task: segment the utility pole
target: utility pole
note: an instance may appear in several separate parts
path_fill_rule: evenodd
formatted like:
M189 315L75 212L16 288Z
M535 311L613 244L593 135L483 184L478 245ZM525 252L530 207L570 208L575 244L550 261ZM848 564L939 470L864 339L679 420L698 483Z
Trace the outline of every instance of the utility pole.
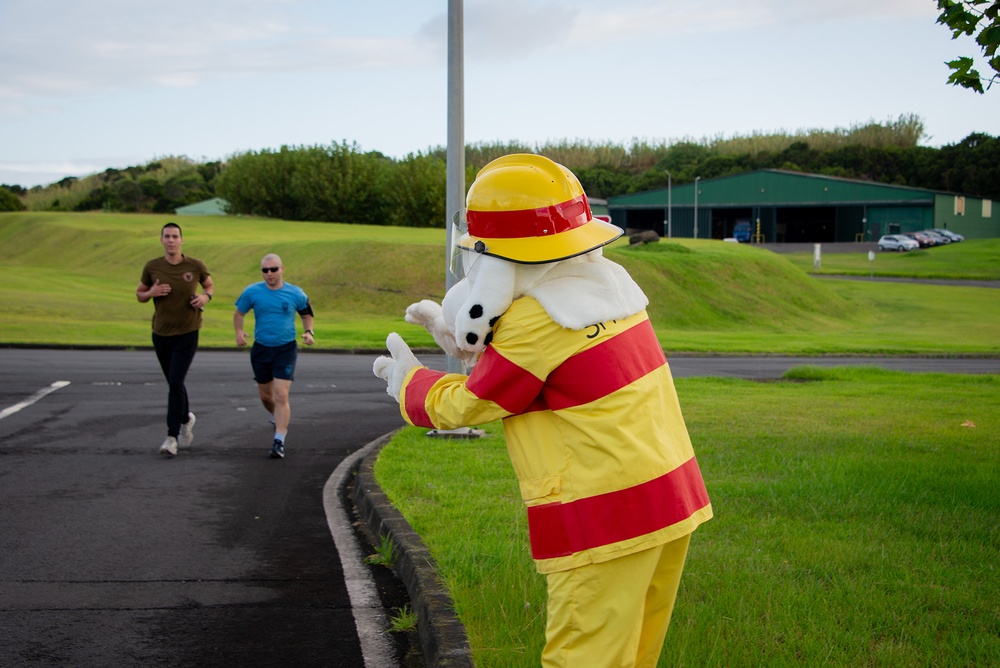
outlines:
M672 189L672 176L670 172L665 170L668 177L668 195L667 216L665 222L665 236L669 239L672 235L672 219L671 221L672 205L671 197Z
M446 291L461 279L464 273L460 262L456 264L453 274L448 261L458 240L452 238L454 230L450 217L464 208L465 200L464 96L463 7L462 0L448 0L448 47L447 140L446 207L446 248L445 259ZM460 374L463 370L461 361L447 355L447 371Z
M693 236L696 240L698 237L698 183L700 179L700 176L697 176L694 183L694 219Z

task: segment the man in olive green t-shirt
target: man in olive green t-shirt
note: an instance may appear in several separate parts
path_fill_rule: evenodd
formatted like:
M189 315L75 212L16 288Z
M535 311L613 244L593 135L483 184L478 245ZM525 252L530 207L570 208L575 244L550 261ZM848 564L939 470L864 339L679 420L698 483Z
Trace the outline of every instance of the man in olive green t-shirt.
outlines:
M181 254L183 241L181 227L175 223L168 223L162 228L160 240L165 252L164 257L151 260L145 265L135 294L141 304L153 299L152 341L159 362L169 387L167 414L168 435L158 451L169 456L176 456L178 446L188 447L193 440L194 414L190 412L185 378L198 346L198 336L202 323L202 311L213 295L214 285L206 265L201 260ZM197 292L197 284L202 285L202 295Z

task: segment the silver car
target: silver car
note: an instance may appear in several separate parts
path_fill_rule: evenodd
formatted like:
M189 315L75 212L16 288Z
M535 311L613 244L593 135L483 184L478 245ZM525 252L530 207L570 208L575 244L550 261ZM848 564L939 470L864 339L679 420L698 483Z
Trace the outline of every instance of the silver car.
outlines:
M962 234L955 233L950 230L946 229L939 229L935 228L928 231L944 236L948 238L953 242L959 242L964 240L965 238Z
M919 248L919 243L913 239L902 235L884 235L879 240L877 246L880 251L895 251L904 252L917 249Z

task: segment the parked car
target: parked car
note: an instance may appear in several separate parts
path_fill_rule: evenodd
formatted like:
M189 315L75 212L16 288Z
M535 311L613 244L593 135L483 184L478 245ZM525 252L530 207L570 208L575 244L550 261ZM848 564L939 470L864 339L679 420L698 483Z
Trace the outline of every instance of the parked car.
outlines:
M938 245L950 244L952 241L950 237L944 235L939 233L939 231L929 229L922 232L927 235L935 239Z
M928 235L922 232L907 232L902 235L917 241L921 248L930 247L937 245L936 241Z
M751 239L751 226L749 221L737 221L734 227L733 237L739 242L748 243Z
M965 237L962 235L951 231L946 229L939 229L935 228L930 231L948 237L953 242L957 242L964 241Z
M880 251L888 251L890 250L904 252L916 249L920 247L917 241L903 235L884 235L879 240L877 246Z

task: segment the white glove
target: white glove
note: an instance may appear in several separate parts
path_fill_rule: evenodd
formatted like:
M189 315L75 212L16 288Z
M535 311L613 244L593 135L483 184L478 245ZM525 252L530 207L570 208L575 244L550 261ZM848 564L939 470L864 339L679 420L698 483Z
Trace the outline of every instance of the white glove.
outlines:
M432 336L437 344L448 355L456 356L459 350L456 343L453 330L447 326L444 319L441 306L434 301L425 299L417 303L411 304L406 310L404 318L406 322L424 327Z
M453 326L448 325L441 305L431 300L423 300L406 308L405 321L412 324L423 326L432 336L440 348L448 355L461 361L468 370L474 366L476 359L476 354L461 349L456 342Z
M403 382L412 368L423 366L413 354L408 346L398 333L391 332L386 339L386 346L392 357L380 356L374 361L373 368L374 374L388 383L387 393L398 402Z

